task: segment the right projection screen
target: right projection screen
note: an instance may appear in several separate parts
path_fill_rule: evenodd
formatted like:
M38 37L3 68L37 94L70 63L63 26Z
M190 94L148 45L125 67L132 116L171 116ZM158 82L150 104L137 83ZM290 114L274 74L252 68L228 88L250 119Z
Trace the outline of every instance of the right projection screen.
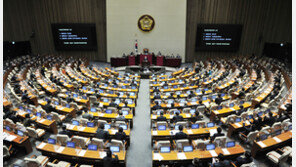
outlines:
M242 25L232 24L201 24L197 26L196 45L196 51L231 51L236 52L239 48L242 30Z

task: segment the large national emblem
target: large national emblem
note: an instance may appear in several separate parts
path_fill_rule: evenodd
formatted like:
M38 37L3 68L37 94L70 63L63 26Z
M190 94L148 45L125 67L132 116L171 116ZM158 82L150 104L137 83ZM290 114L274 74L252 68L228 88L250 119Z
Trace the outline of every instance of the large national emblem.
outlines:
M139 29L145 32L149 32L149 31L153 30L155 23L154 19L149 15L144 15L140 17L138 21L138 25Z

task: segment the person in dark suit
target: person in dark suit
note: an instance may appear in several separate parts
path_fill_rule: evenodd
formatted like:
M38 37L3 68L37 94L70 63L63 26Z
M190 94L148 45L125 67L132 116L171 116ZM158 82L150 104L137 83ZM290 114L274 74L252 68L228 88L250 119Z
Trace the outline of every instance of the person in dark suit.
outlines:
M253 124L250 126L245 126L245 123L243 123L242 133L247 136L251 131L255 131L256 130L256 126Z
M158 87L154 87L153 93L154 92L160 92L159 88Z
M55 113L56 110L55 109L51 104L51 100L48 100L46 105L42 107L44 108L44 109L47 113L51 113L53 110Z
M23 122L23 125L26 127L32 126L30 125L34 122L30 119L30 115L28 112L25 116L25 118Z
M119 116L114 120L119 121L126 121L126 118L123 116L122 111L119 111Z
M115 99L112 99L111 104L110 102L109 107L113 107L118 108L118 106L115 102Z
M276 121L276 119L277 118L273 117L273 113L271 112L269 112L268 115L268 117L265 117L264 122L266 124L271 127Z
M171 92L170 95L169 94L168 99L174 99L173 94Z
M119 127L118 132L117 131L114 137L115 139L120 140L124 142L126 139L126 133L124 132L122 127Z
M218 98L215 99L215 102L219 107L220 105L221 104L223 100L220 93L219 95L218 93Z
M246 156L242 157L242 156L236 158L236 161L233 163L238 167L239 167L244 164L247 164L253 162L253 159L250 152L248 151L246 151L244 155Z
M161 109L161 107L159 103L160 102L155 102L156 104L152 107L152 111L153 110Z
M236 115L241 115L245 110L243 106L244 105L240 105L239 107L240 109L236 111Z
M102 122L99 126L98 130L96 132L95 137L99 139L104 139L102 140L106 141L110 139L110 135L109 132L104 130L104 125Z
M160 115L161 116L157 117L157 121L167 121L166 117L163 116L164 114L162 110L160 113Z
M215 161L218 161L214 163L210 166L213 167L231 167L232 166L229 160L225 159L223 154L221 152L218 156L217 160Z
M179 112L176 112L174 117L173 118L173 122L175 123L181 121L183 121L183 118L180 114L179 116Z
M216 137L224 136L226 134L222 133L222 130L219 126L217 129L217 133L214 134L210 139L211 143L212 142L214 141Z
M159 93L156 93L156 96L155 94L154 99L161 99L161 97Z
M106 155L103 159L103 166L106 167L115 167L119 165L118 156L114 154L113 153L114 157L113 159L112 156L112 152L109 150L107 150Z
M176 140L181 139L187 139L188 137L188 135L187 134L183 132L183 127L181 124L179 127L179 132L175 134L175 137L174 137Z
M195 111L195 113L193 117L191 118L191 122L194 123L197 121L199 121L203 120L203 115L202 117L198 111Z
M30 100L27 93L27 91L26 89L23 93L21 98L22 102L28 102Z
M72 137L72 133L71 132L67 130L65 125L62 126L62 131L61 131L57 134L67 135L70 139Z

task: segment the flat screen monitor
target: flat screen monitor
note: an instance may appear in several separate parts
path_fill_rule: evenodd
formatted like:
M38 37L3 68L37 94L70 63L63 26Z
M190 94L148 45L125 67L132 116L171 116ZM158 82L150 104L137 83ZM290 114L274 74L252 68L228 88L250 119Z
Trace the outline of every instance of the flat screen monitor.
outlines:
M66 108L70 108L70 104L66 104L65 108L66 106Z
M230 107L234 107L234 103L230 103L229 106Z
M57 101L53 102L56 104L54 105L59 105L59 102Z
M91 50L97 50L97 44L96 25L95 24L75 23L57 23L51 25L55 48L58 51L71 51L80 50L84 51Z
M260 136L260 140L266 140L268 137L268 135L266 134L264 134Z
M118 126L123 128L123 130L127 130L127 125L120 125Z
M92 122L87 122L87 127L94 127L94 123Z
M174 100L172 99L170 99L166 102L169 104L173 104L174 102Z
M177 95L181 95L182 92L178 91L174 93Z
M263 112L259 112L258 115L259 116L261 117L264 113Z
M109 124L104 124L104 129L107 130L111 128L111 125Z
M236 118L236 122L241 122L241 118Z
M73 97L76 98L78 97L78 94L73 94Z
M9 126L5 126L5 128L7 131L11 131L11 128Z
M42 117L41 113L39 112L37 112L36 115L38 117Z
M192 152L193 151L193 147L191 146L184 146L183 149L184 152Z
M51 115L47 115L47 119L50 120L52 120L52 116Z
M179 130L179 126L181 125L175 125L175 130Z
M235 141L230 141L226 143L226 147L228 148L236 146L235 145Z
M210 127L214 127L215 124L213 122L209 122L208 124L207 122L207 127L210 128Z
M207 151L211 150L215 150L215 144L208 144L207 143L206 148Z
M224 107L222 106L218 106L218 108L216 109L220 110Z
M112 114L112 110L111 109L107 109L104 111L108 114Z
M196 93L200 93L201 90L200 89L196 89Z
M289 131L293 130L292 129L292 125L289 125L288 128Z
M109 99L103 99L103 102L107 103L108 101L109 103Z
M170 151L170 147L168 146L163 146L161 147L160 148L160 153L169 153Z
M135 93L134 92L130 92L130 96L135 96Z
M110 146L111 153L112 151L113 153L116 152L120 152L120 150L119 146Z
M99 92L99 93L103 93L104 91L100 89Z
M17 135L22 136L24 136L24 132L20 130L17 130Z
M56 144L56 140L51 138L48 138L48 143L51 144Z
M193 129L198 129L199 128L199 124L192 124L191 127Z
M91 110L91 112L96 112L96 108L92 107Z
M207 97L202 97L203 102L204 101L207 100Z
M122 110L122 113L124 116L129 114L129 111L125 110Z
M75 148L75 143L73 142L67 142L67 147L74 148Z
M126 100L128 104L133 104L133 101L130 99L128 99Z
M166 126L164 125L158 125L158 130L166 130Z
M87 89L84 85L82 88L83 90L87 90Z
M32 112L32 110L28 109L27 110L27 111L30 115Z
M194 109L190 109L190 113L193 114L195 114L196 110Z
M163 89L168 89L168 86L164 86Z
M72 123L74 125L79 126L79 122L77 120L73 120Z
M222 92L221 97L224 97L226 95L223 93Z
M276 136L280 135L282 131L280 130L282 129L279 129L275 131L274 134Z
M242 30L242 25L234 24L200 24L197 26L196 41L196 51L231 51L233 52L238 50L239 49Z
M97 145L93 144L89 144L88 146L88 150L97 151L98 147Z

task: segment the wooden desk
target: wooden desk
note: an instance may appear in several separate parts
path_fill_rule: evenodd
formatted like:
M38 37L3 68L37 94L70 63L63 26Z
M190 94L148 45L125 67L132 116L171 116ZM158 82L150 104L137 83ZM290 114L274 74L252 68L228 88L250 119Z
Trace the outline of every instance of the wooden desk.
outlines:
M287 131L277 136L273 137L269 137L268 139L261 141L254 142L253 147L252 145L251 153L253 157L256 157L257 153L260 152L271 150L280 146L291 142L292 140L292 133L291 131ZM276 137L276 139L274 138Z
M167 164L171 161L173 161L177 163L191 163L194 158L197 158L203 161L210 161L212 157L213 158L216 157L221 153L226 157L233 157L238 156L244 153L245 151L242 146L238 145L234 146L236 147L228 148L226 148L229 153L230 154L226 154L223 150L225 150L221 148L217 148L213 151L215 151L217 155L213 156L210 152L211 151L201 150L196 150L196 149L192 152L184 152L172 151L169 153L155 153L153 150L152 154L153 162L153 166L157 166L163 164ZM186 156L180 157L180 154L182 154Z
M98 165L98 164L102 165L102 161L103 159L106 155L106 151L102 150L95 151L82 149L80 148L74 148L64 147L57 145L42 142L35 148L39 151L42 152L42 155L60 158L68 161L71 162L75 161L76 162L90 164L95 165L93 164ZM126 151L121 150L119 153L115 153L118 157L120 164L125 166L126 160Z
M65 115L69 114L70 115L75 118L76 116L76 110L75 112L74 108L69 108L59 105L54 108L58 111L58 113Z
M15 140L14 138L11 142L17 146L20 147L24 147L26 151L27 154L31 153L33 149L32 150L32 146L28 136L25 136L23 137L16 134L14 132L8 131L5 129L3 129L3 133L6 133L10 135L15 136Z
M240 109L238 105L233 106L235 107L228 108L230 107L224 108L223 108L220 110L212 110L211 113L210 120L214 120L216 118L214 117L219 117L219 118L227 116L235 112L235 111ZM243 105L244 108L249 108L251 105L251 103L249 103L245 102Z
M99 117L97 118L105 120L109 121L114 120L120 115L116 113L109 114L97 112L91 112L89 111L88 113L93 115L93 117ZM125 115L126 120L129 121L130 125L130 128L133 128L133 114L127 114L129 115Z

